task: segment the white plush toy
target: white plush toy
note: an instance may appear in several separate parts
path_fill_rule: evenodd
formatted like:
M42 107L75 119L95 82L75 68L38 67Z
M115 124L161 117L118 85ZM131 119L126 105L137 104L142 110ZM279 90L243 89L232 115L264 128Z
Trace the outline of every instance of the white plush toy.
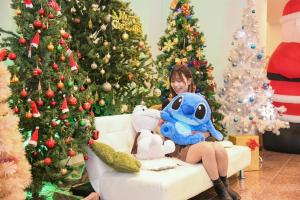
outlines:
M140 133L137 139L137 149L136 158L141 160L146 159L154 159L163 157L167 154L171 153L175 151L175 145L173 141L169 140L163 141L162 137L154 132L154 131L158 124L160 117L160 111L153 109L149 109L145 106L139 105L134 108L132 115L132 123L134 128L137 133Z

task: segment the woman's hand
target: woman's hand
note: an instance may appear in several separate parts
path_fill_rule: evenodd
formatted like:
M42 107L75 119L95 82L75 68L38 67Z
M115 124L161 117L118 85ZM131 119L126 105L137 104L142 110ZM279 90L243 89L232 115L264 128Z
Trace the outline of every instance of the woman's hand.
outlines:
M210 133L208 132L194 131L193 130L192 135L198 134L202 134L205 138L208 138L210 135Z

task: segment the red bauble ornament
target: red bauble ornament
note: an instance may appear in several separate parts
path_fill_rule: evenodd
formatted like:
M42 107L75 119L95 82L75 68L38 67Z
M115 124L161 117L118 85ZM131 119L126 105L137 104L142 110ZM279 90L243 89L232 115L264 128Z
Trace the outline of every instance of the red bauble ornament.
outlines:
M65 76L63 75L61 75L59 79L62 81L66 80L65 79Z
M81 86L80 89L81 92L85 91L85 87L83 86Z
M54 97L54 93L51 89L50 86L49 88L46 92L46 97L49 98L53 98Z
M34 23L34 27L37 28L41 28L42 24L43 23L39 20L35 20Z
M8 58L11 60L15 60L17 58L16 54L11 52L11 53L8 54Z
M75 22L73 23L80 24L81 21L80 18L75 18L74 21Z
M13 110L15 114L16 113L19 113L19 109L16 105Z
M41 28L44 30L48 29L46 28L48 27L44 24L43 23Z
M90 110L91 106L92 105L88 102L85 102L83 105L84 110Z
M84 111L83 107L82 106L81 104L78 108L79 113L80 112Z
M50 106L54 107L54 105L55 107L57 103L53 98L51 102L50 101Z
M48 18L50 19L54 19L55 16L51 13L49 13Z
M88 155L84 155L84 160L88 160L89 159Z
M52 68L54 71L58 71L59 67L56 63L53 63Z
M59 117L60 120L64 120L68 118L68 114L61 114Z
M68 104L71 106L75 106L77 104L77 100L72 94L68 99Z
M20 39L19 37L19 41L18 39L20 45L25 45L26 43L26 39L22 37Z
M45 144L46 144L46 147L51 149L54 148L56 143L55 144L55 139L54 141L52 137L48 140L47 140Z
M44 105L44 102L40 99L42 98L39 98L36 103L38 103L36 104L40 107Z
M34 76L38 76L42 74L42 70L38 67L33 70L33 74Z
M70 149L69 152L69 156L71 157L75 156L75 151L72 149Z
M39 15L41 16L45 16L45 10L42 8L41 7L38 11Z
M35 151L34 150L33 157L35 157L39 154L37 153L39 152Z
M52 162L51 158L48 157L44 159L44 163L47 167L48 166L52 164Z
M70 34L66 32L62 34L62 36L64 39L68 39L70 36Z
M52 122L51 120L51 125L52 127L56 127L57 125L57 123L54 119Z
M26 92L25 88L23 88L20 94L22 98L26 98L27 96L27 90Z
M93 139L96 140L99 138L99 131L98 130L94 130L92 136Z
M94 140L92 139L91 138L88 142L88 145L93 145L94 144Z
M91 98L88 100L90 104L93 104L94 103L94 99Z
M62 90L64 87L64 85L62 81L60 80L57 84L57 88L58 90Z
M92 117L94 117L94 112L92 111L90 111L89 115Z
M70 122L66 120L64 122L65 126L70 127Z

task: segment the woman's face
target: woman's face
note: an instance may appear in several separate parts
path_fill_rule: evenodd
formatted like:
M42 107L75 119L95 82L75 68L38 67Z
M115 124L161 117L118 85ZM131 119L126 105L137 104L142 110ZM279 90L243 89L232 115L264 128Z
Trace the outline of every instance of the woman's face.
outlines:
M175 73L174 78L171 79L171 86L175 92L177 94L181 93L188 92L188 88L191 83L191 80L188 80L184 74L176 74Z

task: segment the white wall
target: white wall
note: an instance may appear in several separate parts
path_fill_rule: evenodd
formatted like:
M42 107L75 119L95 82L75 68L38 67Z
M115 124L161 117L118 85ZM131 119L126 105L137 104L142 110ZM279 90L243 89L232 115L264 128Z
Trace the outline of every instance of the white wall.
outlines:
M219 88L223 85L222 74L224 69L227 65L227 60L231 46L232 38L234 32L241 27L241 18L243 10L247 4L247 0L192 0L191 3L194 7L195 17L199 19L198 24L200 28L200 31L204 32L207 42L206 55L209 62L215 67L214 74L216 82ZM167 22L167 17L170 11L169 7L171 0L130 0L131 4L131 7L138 16L140 16L143 27L144 33L148 35L149 42L152 48L152 52L155 57L158 54L157 45L156 45L160 38L164 33ZM261 45L262 47L266 47L266 36L267 0L256 0L256 6L257 14L260 26L259 29Z
M247 0L192 0L191 2L194 7L195 15L199 20L200 31L204 32L207 42L206 55L208 60L215 68L214 74L218 85L220 88L222 85L222 73L227 64L228 53L231 47L232 37L233 33L240 27L242 12L246 5ZM152 52L155 57L158 53L157 43L163 34L167 24L167 17L170 11L169 6L171 0L126 0L131 3L131 7L140 18L142 23L144 32L148 37L148 41L152 48ZM2 0L0 10L0 27L10 30L15 30L15 26L12 18L15 12L10 9L10 1L6 1ZM257 4L257 12L260 25L261 46L266 47L266 28L267 0L256 0Z

